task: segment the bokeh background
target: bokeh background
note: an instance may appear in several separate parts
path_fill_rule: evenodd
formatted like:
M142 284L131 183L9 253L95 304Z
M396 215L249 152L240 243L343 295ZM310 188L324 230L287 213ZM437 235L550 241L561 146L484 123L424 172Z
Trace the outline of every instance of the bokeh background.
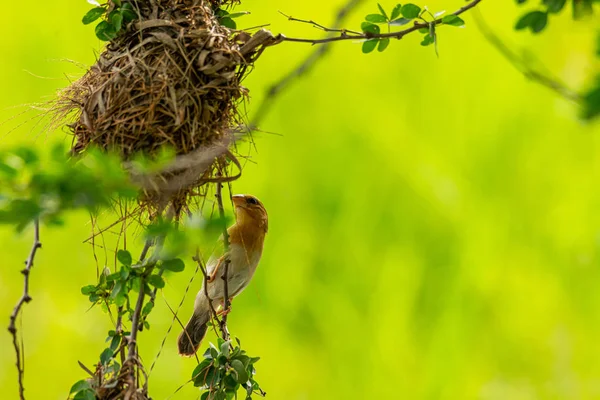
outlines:
M419 33L391 43L386 53L362 55L359 43L337 43L318 66L282 94L255 137L256 148L233 191L254 193L265 202L270 214L270 229L262 262L251 285L234 303L229 327L251 354L261 356L257 378L271 399L600 399L600 213L600 124L579 121L577 107L524 78L483 39L469 14L465 14L466 29L444 28L439 31L439 59L431 47L421 48ZM91 365L100 356L111 320L98 308L90 309L79 288L95 281L96 269L91 247L82 243L91 230L86 214L70 214L64 228L43 228L43 245L31 278L32 302L25 307L23 323L26 357L26 393L28 399L65 399L72 384L85 376L76 361ZM83 0L57 0L4 6L0 35L0 121L25 111L24 105L44 101L84 71L76 64L90 65L101 48L92 28L79 22L90 6ZM573 88L583 88L600 66L593 55L599 17L574 23L567 11L552 20L547 31L538 36L511 30L522 9L510 1L483 1L479 8L490 25L516 50L525 51ZM239 21L240 28L269 23L273 31L304 37L318 37L323 34L309 26L286 21L277 11L329 24L344 0L288 2L269 0L247 0L241 8L253 12ZM4 325L22 289L21 265L30 247L31 234L0 228L0 314ZM247 109L251 116L268 86L313 50L306 44L286 43L267 50L246 82L252 97ZM166 399L190 377L196 361L177 356L175 343L179 328L174 327L151 376L150 390L154 399ZM62 131L46 134L23 115L0 126L1 147L33 143L41 148L68 139ZM148 364L154 358L173 317L159 296L150 331L142 332L142 356ZM0 333L0 398L17 398L16 368L9 334ZM169 278L163 297L176 307L194 270L189 257L186 272ZM349 18L347 27L357 28L365 14L376 11L376 1L365 1ZM433 11L458 9L462 1L430 1ZM199 392L189 384L171 398L196 399ZM191 311L194 295L189 295L181 311L184 320ZM115 255L99 253L100 264L112 265ZM395 3L383 0L381 4L390 10Z

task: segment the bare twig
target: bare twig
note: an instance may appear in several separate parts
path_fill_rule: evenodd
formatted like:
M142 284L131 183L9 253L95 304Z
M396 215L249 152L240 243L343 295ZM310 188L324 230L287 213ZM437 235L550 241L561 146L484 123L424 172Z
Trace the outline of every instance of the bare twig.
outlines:
M557 79L533 68L525 59L514 52L496 35L483 18L480 12L474 12L474 19L478 28L486 40L494 47L520 72L527 78L552 90L564 98L577 103L581 104L583 100L581 95L567 87Z
M314 45L347 40L376 39L393 38L400 39L408 34L423 28L428 28L432 25L437 25L442 24L442 18L427 22L419 22L415 21L412 27L396 32L392 32L376 34L371 33L353 34L344 33L337 36L327 38L319 39L295 38L287 37L281 34L276 37L274 43L286 42L291 42L310 43ZM482 0L474 0L451 14L457 16L478 5Z
M217 323L220 328L222 328L221 322L213 305L212 300L209 295L208 290L208 275L206 269L202 263L198 247L196 249L196 254L192 259L197 262L197 265L200 269L203 275L204 282L203 283L204 291L205 295L208 300L211 311L212 317ZM216 329L215 330L215 334L217 334ZM224 335L226 334L223 332L221 333ZM185 330L183 331L188 333Z
M230 305L228 289L228 273L230 261L230 257L226 257L224 261L223 275L221 276L224 286L224 293L223 308L224 312L220 323L222 334L225 341L229 340L229 333L227 327L227 317ZM218 181L216 188L216 196L221 220L225 221L225 214L222 197L222 183ZM224 250L227 255L229 251L229 236L225 222L224 222L223 231Z
M318 61L327 53L330 48L330 44L325 44L317 48L310 54L296 67L281 79L269 87L265 97L262 102L258 107L253 119L250 124L250 129L256 129L259 125L272 106L275 98L297 78L303 75L308 71L315 66ZM346 18L354 8L358 6L363 0L350 0L338 10L332 29L326 30L328 32L341 32L341 27ZM308 21L318 26L321 25Z
M25 400L24 393L24 371L23 360L24 354L22 354L18 341L16 325L17 318L24 304L29 303L32 299L29 293L29 282L30 272L33 266L35 256L38 249L42 247L39 234L40 230L39 225L39 220L34 220L34 241L28 257L25 263L26 267L21 272L24 276L24 289L21 298L19 299L10 316L10 321L8 329L13 338L13 344L17 358L16 365L18 372L19 394L21 400Z
M349 33L359 35L362 33L346 29L334 27L335 28L329 28L316 22L312 20L306 20L295 18L284 13L280 11L278 12L289 20L289 21L298 22L309 24L316 28L320 29L326 32L335 32L340 33L343 35Z

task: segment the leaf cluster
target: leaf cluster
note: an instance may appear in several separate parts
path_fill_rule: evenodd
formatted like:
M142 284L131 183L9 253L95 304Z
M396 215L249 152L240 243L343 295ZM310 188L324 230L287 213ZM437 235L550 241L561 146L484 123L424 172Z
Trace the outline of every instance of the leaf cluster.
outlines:
M228 28L233 30L237 29L237 24L234 19L238 18L245 15L250 14L250 12L244 11L240 12L230 13L226 10L218 8L215 14L218 19L220 24Z
M259 357L249 357L241 347L240 340L236 339L237 346L233 346L231 342L218 338L218 348L211 343L203 355L203 359L193 371L192 378L194 385L206 391L201 396L201 400L230 400L237 397L238 389L244 389L246 400L252 399L252 394L265 395L259 385L254 378L255 372L254 364L259 361Z
M131 2L119 0L109 0L103 5L96 3L97 7L93 8L86 13L82 20L83 24L88 25L100 19L102 19L96 26L95 31L97 38L103 41L109 41L115 38L122 29L129 23L139 18Z
M519 18L515 26L516 30L528 29L534 33L538 33L542 31L546 28L550 14L558 14L564 9L568 2L567 0L542 0L538 9L528 12ZM599 3L599 0L570 0L571 4L573 19L578 20L593 14L593 3ZM529 0L517 0L517 4L525 4Z
M427 46L431 44L437 44L437 40L436 25L441 24L460 27L464 26L464 22L458 15L448 15L441 18L441 20L437 20L444 12L433 14L426 9L411 3L403 4L397 4L389 13L385 11L382 5L378 3L378 13L369 14L365 16L365 20L361 25L362 32L368 35L381 35L381 25L386 25L388 32L391 32L391 27L405 25L415 20L428 25L418 30L425 35L421 42L421 46ZM371 53L376 49L380 52L385 51L388 46L390 41L389 37L380 38L374 37L363 42L362 49L363 53Z
M139 191L131 184L128 174L122 169L120 160L116 157L94 150L79 158L69 158L62 145L53 146L48 156L30 147L19 147L15 149L0 151L0 223L15 225L19 232L35 219L39 218L50 224L62 224L61 215L64 211L76 209L85 209L92 212L109 205L115 197L133 200Z

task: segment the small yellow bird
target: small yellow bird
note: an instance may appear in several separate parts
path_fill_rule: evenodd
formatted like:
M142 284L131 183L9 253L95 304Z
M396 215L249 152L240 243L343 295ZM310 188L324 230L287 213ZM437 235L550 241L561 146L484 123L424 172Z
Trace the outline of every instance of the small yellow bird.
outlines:
M224 302L224 290L223 269L228 259L229 263L227 281L229 299L231 299L241 293L248 284L253 276L262 254L264 239L268 229L268 218L266 210L263 205L256 197L249 195L234 195L232 199L235 207L236 223L228 228L229 240L229 251L224 254L213 255L207 263L207 269L208 299L205 292L204 284L196 296L193 314L182 333L178 336L178 343L179 355L190 356L196 353L207 330L207 324L211 318L211 309L209 298L215 310Z

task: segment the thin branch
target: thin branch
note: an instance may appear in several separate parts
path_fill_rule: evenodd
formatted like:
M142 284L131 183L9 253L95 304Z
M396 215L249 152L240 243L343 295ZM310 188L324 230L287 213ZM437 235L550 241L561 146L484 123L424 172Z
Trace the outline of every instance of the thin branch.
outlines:
M486 40L520 72L527 78L552 90L564 98L573 102L581 104L583 100L581 95L569 88L557 79L544 73L534 69L525 59L514 52L503 42L501 38L497 36L485 21L480 12L474 12L474 19L478 28Z
M339 41L350 40L377 39L392 38L401 39L408 34L423 28L428 28L432 25L437 25L442 24L442 18L427 22L428 23L415 21L412 27L396 32L383 33L377 34L369 33L357 34L351 34L343 33L338 36L320 39L295 38L287 37L281 34L276 37L275 43L279 43L283 41L306 43L310 43L314 45ZM474 0L462 7L450 15L459 15L474 7L483 0Z
M297 78L303 75L316 65L319 60L327 53L330 48L330 44L325 44L318 47L302 61L299 65L278 81L270 86L262 102L258 107L256 112L250 124L250 129L253 130L257 128L274 103L275 98ZM338 10L333 26L334 27L328 31L341 32L340 28L351 11L360 4L364 0L350 0Z
M223 337L225 341L229 340L229 333L227 327L227 317L230 305L228 289L228 273L230 261L230 257L225 257L224 263L223 274L221 277L224 285L224 301L223 308L224 312L220 324ZM218 181L216 189L216 196L221 220L225 222L225 214L222 197L222 183ZM228 254L229 250L229 236L226 225L224 222L223 231L223 237L225 254Z
M24 289L21 297L14 308L10 316L10 321L8 329L13 338L13 344L17 358L16 365L18 372L19 394L21 400L25 400L24 393L24 367L22 359L25 355L21 353L17 337L16 320L24 304L29 303L32 299L29 293L29 284L30 272L33 266L36 253L38 249L42 247L40 240L40 232L39 221L37 218L34 222L34 241L28 257L25 263L26 267L21 272L24 276Z
M298 22L309 24L316 28L320 29L326 32L335 32L343 34L349 33L359 35L362 33L354 31L341 28L333 27L335 28L329 28L316 22L312 20L306 20L295 18L284 13L280 11L278 12L289 20L289 21Z

